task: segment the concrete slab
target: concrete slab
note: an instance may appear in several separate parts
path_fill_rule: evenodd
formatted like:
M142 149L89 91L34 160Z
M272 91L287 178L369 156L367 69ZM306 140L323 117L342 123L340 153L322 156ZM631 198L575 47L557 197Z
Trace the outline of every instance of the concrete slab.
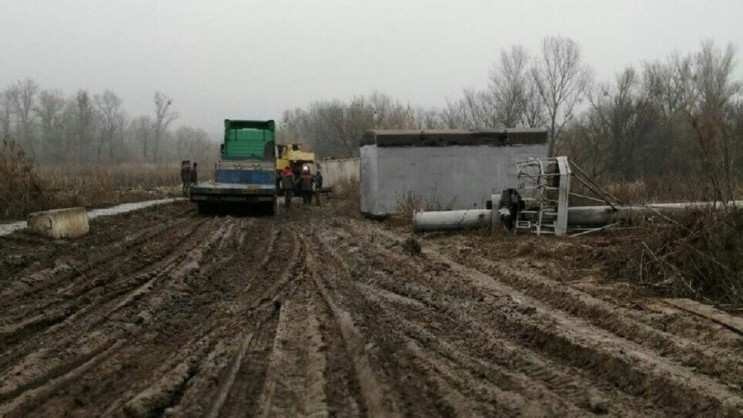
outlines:
M89 230L88 216L84 207L78 207L74 208L66 208L32 213L27 216L27 228L29 232L42 236L55 239L68 238L75 238L86 234Z

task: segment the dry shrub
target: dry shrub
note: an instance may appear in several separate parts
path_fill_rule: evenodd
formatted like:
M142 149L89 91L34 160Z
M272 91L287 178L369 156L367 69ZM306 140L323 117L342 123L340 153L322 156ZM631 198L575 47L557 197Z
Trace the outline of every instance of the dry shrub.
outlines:
M610 184L606 187L606 191L619 200L623 202L645 202L648 198L645 182L641 180L631 181L632 182L624 181Z
M727 210L703 209L691 210L662 225L647 226L639 233L634 234L609 252L610 266L622 275L660 290L665 296L694 298L717 304L743 306L743 234L743 212L731 208Z
M392 216L396 224L408 225L412 225L414 216L416 212L427 211L444 211L453 210L456 204L456 200L452 200L446 204L442 204L436 197L430 198L426 198L411 191L406 191L398 198L396 203L395 212Z
M332 198L333 196L332 204L337 213L350 217L357 217L360 213L360 186L358 181L354 179L344 179L337 182L333 187Z
M35 170L33 161L27 157L21 146L15 140L4 140L0 152L0 218L9 218L22 216L44 205L44 195L42 189L42 184Z
M427 210L428 206L426 201L420 196L410 191L403 193L402 197L398 198L396 208L396 213L400 215L404 219L408 219L411 223L413 215L417 212Z

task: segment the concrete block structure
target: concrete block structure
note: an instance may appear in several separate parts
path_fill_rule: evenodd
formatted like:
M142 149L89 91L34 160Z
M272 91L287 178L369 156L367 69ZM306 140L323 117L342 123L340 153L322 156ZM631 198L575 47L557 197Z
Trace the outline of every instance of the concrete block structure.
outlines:
M426 203L427 207L440 210L483 209L492 194L517 185L515 162L532 157L543 158L547 156L547 145L548 131L544 129L521 128L517 129L483 130L472 131L464 130L399 131L387 130L368 131L363 137L360 149L361 164L360 168L361 212L370 217L384 217L396 212L404 198L412 197Z

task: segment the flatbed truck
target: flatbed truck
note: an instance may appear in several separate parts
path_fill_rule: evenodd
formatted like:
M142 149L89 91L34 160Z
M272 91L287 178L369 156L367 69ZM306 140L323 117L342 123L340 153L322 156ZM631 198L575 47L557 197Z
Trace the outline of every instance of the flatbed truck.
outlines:
M224 137L220 152L220 159L215 168L215 181L200 182L190 187L190 200L197 203L200 214L209 214L227 207L235 207L273 215L277 209L277 188L275 142L275 122L271 120L264 121L254 120L228 120L224 121Z

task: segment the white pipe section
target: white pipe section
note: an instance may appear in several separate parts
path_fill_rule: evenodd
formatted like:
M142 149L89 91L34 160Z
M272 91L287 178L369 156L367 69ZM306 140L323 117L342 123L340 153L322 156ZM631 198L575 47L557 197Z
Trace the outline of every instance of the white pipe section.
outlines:
M707 208L720 209L726 206L731 207L743 208L743 201L731 201L724 204L721 202L693 202L671 203L662 203L642 205L616 206L616 211L610 206L586 206L570 207L568 211L568 226L598 227L617 222L627 221L634 216L651 216L660 212L666 214L678 211L693 209L702 209Z
M668 203L627 206L616 206L616 210L609 206L586 206L568 207L568 227L599 227L618 222L627 221L633 216L651 216L659 212L666 213L682 210L706 208L707 207L719 209L725 206L743 208L743 201L731 201L724 205L722 203L702 202ZM500 222L496 212L486 209L478 210L465 210L430 212L417 212L414 216L414 231L419 232L425 232L483 228L491 227L495 222ZM493 195L493 205L496 209L501 196Z
M414 231L419 232L440 231L465 229L488 228L492 226L492 211L487 209L474 209L472 210L440 211L441 212L418 212L414 214Z

